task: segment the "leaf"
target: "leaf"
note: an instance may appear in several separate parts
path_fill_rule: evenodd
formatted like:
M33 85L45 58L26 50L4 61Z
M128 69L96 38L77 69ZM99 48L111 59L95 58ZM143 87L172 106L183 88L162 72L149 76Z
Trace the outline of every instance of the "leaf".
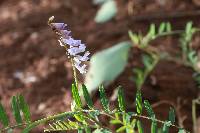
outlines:
M98 11L95 17L95 22L98 23L102 23L106 22L110 20L114 17L116 16L117 12L117 8L116 1L112 0L108 0L110 1L105 2Z
M136 109L138 114L141 114L142 112L142 100L141 91L139 90L137 90L136 97Z
M88 91L85 85L83 83L82 88L84 97L86 102L88 106L88 107L92 109L94 105L93 104L92 100Z
M155 118L155 113L154 113L152 108L150 104L147 100L144 100L144 106L147 111L148 115L152 118Z
M162 22L159 27L158 33L160 34L164 32L165 31L166 23Z
M124 94L122 90L122 88L120 85L118 88L118 103L120 111L124 112L125 110L125 103Z
M129 30L128 32L129 36L131 39L134 45L138 45L140 40L138 36L136 35L138 34L135 34L131 31Z
M116 130L117 133L120 132L124 131L125 129L126 131L126 126L125 125L121 127Z
M193 23L192 22L188 22L186 25L186 29L185 30L186 34L191 34L192 27Z
M104 111L109 112L109 102L106 96L104 87L101 85L99 88L100 96L100 100L102 105L104 109Z
M31 118L30 111L28 105L25 101L23 96L22 95L18 95L20 96L17 96L17 100L19 104L19 106L22 111L24 115L25 120L28 124L31 120Z
M153 120L151 124L151 133L157 133L157 122L156 122Z
M86 84L89 93L96 90L97 87L102 84L108 84L112 81L121 73L122 73L127 63L128 56L128 52L131 46L130 42L122 42L112 47L97 53L92 56L90 62L90 67L88 72L86 75L85 86Z
M150 28L147 35L148 36L153 39L154 39L154 38L156 34L156 28L155 24L151 24L150 27Z
M22 118L21 117L19 105L18 105L16 96L13 96L12 99L11 105L13 112L13 114L17 123L20 124L22 123Z
M72 84L72 91L73 99L75 102L77 106L77 107L81 108L82 106L81 98L80 98L79 94L78 89L75 84Z
M170 109L168 118L169 122L170 120L173 125L175 122L175 112L173 108L170 108Z
M5 128L6 127L9 125L9 120L4 108L2 104L0 102L0 120Z
M172 28L170 23L168 21L166 24L166 30L167 32L171 32Z
M143 129L142 124L138 119L137 123L138 133L143 133L144 132Z
M110 120L110 123L115 125L116 124L121 124L121 121L117 119L113 120Z

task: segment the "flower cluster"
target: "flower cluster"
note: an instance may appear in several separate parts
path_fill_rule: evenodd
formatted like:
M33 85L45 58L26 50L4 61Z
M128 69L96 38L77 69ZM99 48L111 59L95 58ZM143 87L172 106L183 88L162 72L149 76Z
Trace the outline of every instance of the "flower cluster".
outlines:
M67 30L67 24L63 23L49 23L49 24L51 27L59 36L60 37L58 41L59 41L60 45L65 47L67 51L67 55L68 55L73 59L74 65L79 71L82 74L86 73L86 64L81 63L85 61L86 61L90 60L89 59L88 55L90 54L89 51L87 51L85 52L86 47L85 44L81 43L81 40L76 40L70 35L71 31Z

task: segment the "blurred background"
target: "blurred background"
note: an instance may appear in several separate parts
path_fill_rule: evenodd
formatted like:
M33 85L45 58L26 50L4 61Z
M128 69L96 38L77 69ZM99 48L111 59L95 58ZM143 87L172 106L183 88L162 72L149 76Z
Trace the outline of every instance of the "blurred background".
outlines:
M73 80L71 66L67 61L67 57L63 48L58 45L57 38L47 24L48 18L55 15L55 22L66 22L72 31L72 35L77 39L81 39L87 46L88 50L93 54L98 51L109 47L121 41L129 40L128 33L128 29L137 32L146 32L151 23L159 24L160 22L167 21L171 22L173 29L184 29L186 23L191 20L196 27L200 27L200 0L116 0L117 6L117 13L110 21L103 23L96 23L94 20L97 12L100 6L91 0L1 0L0 3L0 100L7 110L10 110L10 97L19 93L23 94L31 108L32 115L33 119L63 111L70 111L71 99L71 92L70 88ZM167 118L169 108L172 104L177 110L177 117L179 124L182 124L187 130L192 130L191 101L198 96L198 90L192 78L192 70L183 66L169 62L164 61L159 63L154 71L147 79L142 89L143 97L149 100L153 106L158 118L163 120ZM139 51L132 50L130 56L129 63L126 70L113 82L108 86L106 90L109 97L113 95L115 89L118 85L122 85L128 102L134 102L135 93L136 89L133 81L129 80L132 75L133 77L132 68L140 60ZM176 36L171 37L161 38L152 43L162 49L173 52L179 49L178 44L178 40ZM200 48L200 36L196 35L192 42L196 49ZM94 98L96 106L99 106L99 100ZM135 107L130 105L128 108L132 111Z

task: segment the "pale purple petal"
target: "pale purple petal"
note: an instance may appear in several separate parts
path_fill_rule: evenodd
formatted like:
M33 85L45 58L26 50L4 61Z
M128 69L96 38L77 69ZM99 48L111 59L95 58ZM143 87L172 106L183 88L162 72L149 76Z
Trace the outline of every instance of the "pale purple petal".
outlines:
M74 56L85 51L86 46L84 44L80 44L79 47L73 47L68 49L68 52L69 54Z
M86 65L85 64L81 66L77 64L75 64L75 66L79 71L81 74L87 73L86 72Z
M67 39L71 36L69 36L71 32L72 31L64 30L60 30L60 32L63 38Z
M89 60L89 57L88 57L90 53L89 52L88 50L87 52L84 52L86 53L82 56L78 55L76 55L76 59L77 58L81 61L85 61Z
M57 30L64 30L67 25L64 23L51 23L52 27L56 29Z
M70 45L71 47L78 46L80 45L81 41L82 40L74 40L74 39L70 37L69 39L62 39L62 41L66 44Z

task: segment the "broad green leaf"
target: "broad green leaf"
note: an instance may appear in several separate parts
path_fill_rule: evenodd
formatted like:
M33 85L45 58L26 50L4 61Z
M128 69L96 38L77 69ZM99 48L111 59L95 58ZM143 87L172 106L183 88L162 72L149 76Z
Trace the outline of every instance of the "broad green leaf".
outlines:
M81 108L82 106L81 98L80 98L79 94L78 89L75 84L72 84L72 91L73 99L75 102L77 106L77 107Z
M93 108L93 103L89 93L85 85L83 83L82 88L84 97L87 104L89 108Z
M144 106L149 116L149 117L154 118L155 118L155 113L154 113L152 108L150 104L147 100L144 100Z
M118 88L118 103L120 111L124 112L125 110L125 99L124 94L122 90L122 88L120 85Z
M17 100L19 104L19 106L22 111L24 115L25 120L28 124L31 120L31 118L30 111L28 105L25 101L24 97L22 95L18 95L20 96L17 96Z
M98 86L102 84L106 84L106 85L113 81L118 75L122 73L127 63L128 56L128 52L131 46L130 42L122 42L112 47L97 53L92 56L90 62L90 67L87 74L86 75L85 86L86 84L89 93L96 90Z
M5 127L9 125L9 120L4 108L2 104L0 102L0 120L2 123L4 127Z
M16 96L13 96L12 99L11 105L13 113L14 116L17 123L20 124L22 123L22 118L21 117L19 105L18 105Z
M138 119L137 123L138 133L143 133L143 131L144 133L142 124Z
M170 108L170 109L168 118L169 122L170 120L173 125L175 122L175 112L173 108Z
M110 1L105 2L98 11L95 17L95 22L98 23L102 23L106 22L110 20L114 17L116 16L117 12L117 8L116 1L112 0L108 0Z
M141 90L137 90L136 97L136 109L138 114L141 114L142 112L142 99Z
M99 88L100 96L100 100L103 107L106 112L109 112L109 102L106 96L104 87L103 86L102 84Z

